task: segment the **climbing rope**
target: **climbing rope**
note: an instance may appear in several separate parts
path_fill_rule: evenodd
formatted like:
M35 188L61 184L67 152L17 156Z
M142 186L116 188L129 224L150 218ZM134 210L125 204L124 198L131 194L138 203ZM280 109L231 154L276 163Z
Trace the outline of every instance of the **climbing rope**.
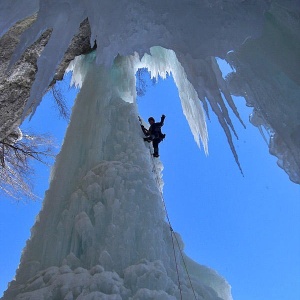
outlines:
M180 247L179 242L177 238L175 233L174 232L174 236L177 243L178 247L180 251L181 257L186 271L191 287L191 288L193 292L195 299L197 299L195 291L193 287L192 283L188 270L183 254Z
M167 220L169 224L173 249L174 257L176 268L177 275L180 294L181 300L183 299L182 292L182 290L180 280L178 266L174 242L174 238L175 238L185 269L186 272L189 280L190 285L194 295L194 298L197 300L196 294L194 289L192 283L188 270L179 242L173 229L171 225L171 222L168 213L165 201L163 195L161 188L160 190L159 188L161 196L165 211ZM152 159L153 169L155 173L156 176L155 176L158 187L159 185L158 177L157 168L156 170L154 159L151 152L151 148L149 146L150 154Z
M179 288L180 294L180 296L181 300L183 299L182 292L182 290L180 280L178 266L176 255L175 247L174 243L173 232L174 234L172 227L170 226L171 239L172 241L173 251L175 263L177 275Z

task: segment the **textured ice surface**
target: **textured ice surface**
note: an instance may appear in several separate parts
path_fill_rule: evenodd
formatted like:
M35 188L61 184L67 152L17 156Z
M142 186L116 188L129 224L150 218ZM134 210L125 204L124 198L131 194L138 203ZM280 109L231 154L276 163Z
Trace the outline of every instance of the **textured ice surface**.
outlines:
M162 187L160 171L163 167L158 163L154 165L149 151L153 151L150 145L143 141L134 100L135 96L135 78L133 70L136 66L132 63L135 58L117 58L111 69L106 69L95 64L95 56L92 54L78 62L74 69L76 80L83 80L74 108L62 149L56 160L49 189L46 194L42 210L32 230L32 235L24 250L15 280L11 283L3 298L20 300L49 299L180 299L180 291L185 299L193 299L194 295L182 263L178 246L175 251L180 281L180 289L177 276L170 229L166 220L161 194ZM226 281L212 271L204 282L203 277L207 269L189 260L194 290L199 300L231 300L230 288ZM198 276L199 270L203 270L202 278Z
M300 61L300 25L299 14L284 9L280 6L274 5L267 15L263 36L256 40L250 40L245 43L238 52L232 52L228 54L227 59L235 68L236 72L228 75L227 81L228 81L231 93L245 97L248 105L254 107L254 114L251 119L252 123L259 127L263 126L270 134L269 142L270 153L278 157L278 165L285 169L292 181L300 183L300 140L299 136L300 122L300 79L300 73L299 69Z

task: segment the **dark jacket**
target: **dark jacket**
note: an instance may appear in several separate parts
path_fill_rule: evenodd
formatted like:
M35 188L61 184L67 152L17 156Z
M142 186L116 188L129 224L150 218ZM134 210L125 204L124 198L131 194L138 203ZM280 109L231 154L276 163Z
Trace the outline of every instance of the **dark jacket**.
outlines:
M165 115L162 115L161 120L160 122L154 123L147 129L142 125L141 125L143 133L147 136L149 136L150 140L157 139L164 139L165 135L161 133L161 128L164 124Z
M161 127L164 125L164 121L165 117L166 116L162 115L161 120L160 122L154 123L152 124L148 130L148 134L153 138L158 138L162 139L163 137L163 135L161 131Z

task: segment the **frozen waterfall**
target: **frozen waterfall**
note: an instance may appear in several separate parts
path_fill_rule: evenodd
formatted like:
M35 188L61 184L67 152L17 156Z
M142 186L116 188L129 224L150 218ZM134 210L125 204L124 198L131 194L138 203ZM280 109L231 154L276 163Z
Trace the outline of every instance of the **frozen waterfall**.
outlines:
M213 271L197 264L186 257L194 291L192 290L177 245L174 257L170 227L165 220L165 212L160 192L162 188L160 171L162 167L159 162L154 162L149 153L149 146L144 144L137 116L137 108L135 102L135 62L137 57L117 58L112 68L108 70L93 63L96 58L93 54L78 60L74 68L74 79L76 83L83 82L77 98L62 149L56 160L49 189L46 194L42 210L32 230L32 235L23 253L16 277L5 293L3 299L27 300L36 299L179 299L193 299L212 300L231 300L230 288L226 281Z
M231 118L235 117L242 122L231 95L242 95L254 109L252 123L260 128L265 127L270 135L269 148L279 159L278 163L296 184L300 182L299 90L299 0L189 0L155 0L151 1L103 0L1 0L0 5L0 34L2 50L0 88L6 91L0 95L0 123L4 135L22 122L25 116L35 111L45 93L57 78L58 69L80 54L96 50L84 59L78 59L74 67L74 83L82 86L78 97L62 150L56 161L50 188L46 195L43 207L23 254L16 277L2 299L17 299L179 299L181 290L185 298L190 299L194 296L177 248L175 257L179 264L179 283L177 277L169 225L166 221L161 197L162 181L160 171L162 167L158 162L153 166L148 146L142 142L135 101L135 70L146 66L153 76L164 76L166 72L172 72L179 92L183 110L196 142L208 153L208 137L203 110L215 114L224 132L238 167L242 170L232 138L237 135ZM186 257L193 285L198 299L231 299L230 288L224 279L211 270L198 265ZM216 57L226 58L235 70L224 80L216 62ZM75 51L71 46L84 21L88 29L76 40L80 44L84 38L88 40L88 49ZM45 33L47 38L40 40Z

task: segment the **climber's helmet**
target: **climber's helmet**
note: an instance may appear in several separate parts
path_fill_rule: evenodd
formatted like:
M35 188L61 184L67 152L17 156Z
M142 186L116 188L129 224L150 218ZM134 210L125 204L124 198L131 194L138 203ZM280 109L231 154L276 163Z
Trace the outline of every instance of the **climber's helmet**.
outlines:
M153 117L149 117L148 120L149 123L151 124L155 123L155 119Z

